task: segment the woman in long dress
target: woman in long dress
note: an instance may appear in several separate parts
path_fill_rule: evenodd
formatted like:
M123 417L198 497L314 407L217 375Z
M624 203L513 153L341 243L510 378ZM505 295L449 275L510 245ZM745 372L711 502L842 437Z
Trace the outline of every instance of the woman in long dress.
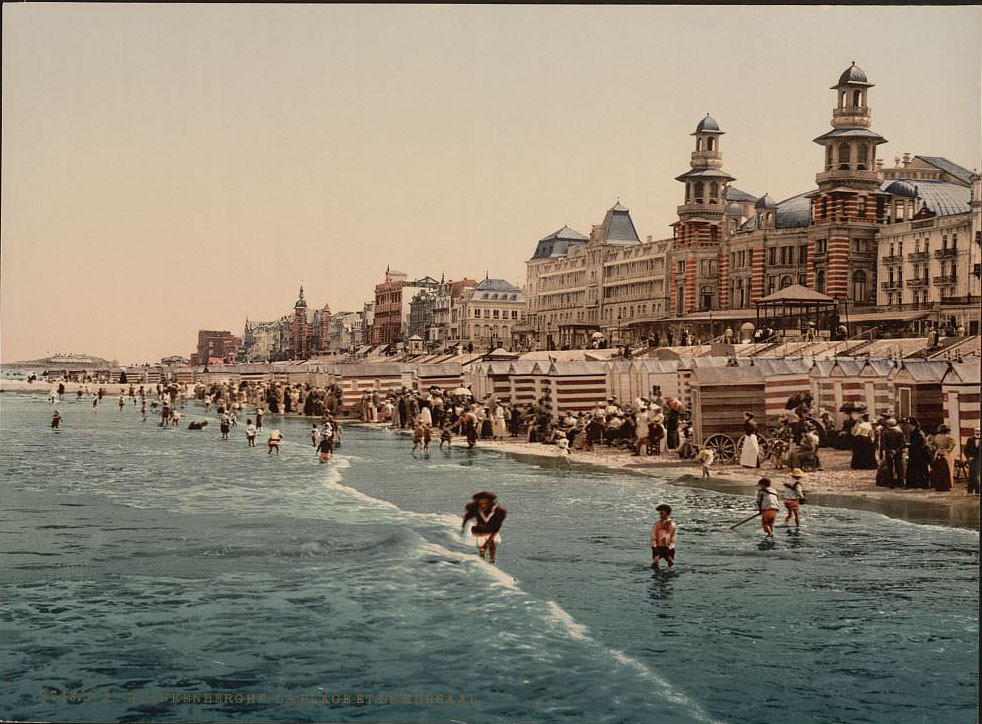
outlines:
M905 481L906 488L922 489L930 488L929 467L929 451L926 438L917 420L912 418L909 421L912 426L908 450L908 460Z
M502 440L507 436L507 428L505 414L505 407L499 403L495 410L492 423L493 439Z
M862 414L862 419L851 427L852 443L852 456L850 465L851 469L859 469L866 470L878 468L876 458L873 427L869 421L869 414Z
M754 415L750 412L745 412L744 432L745 434L741 452L740 463L742 467L756 468L759 467L759 459L760 449L757 434L757 424L754 420Z
M931 487L940 492L946 492L952 489L953 452L957 446L947 425L940 425L933 439L933 454L930 466L930 475Z

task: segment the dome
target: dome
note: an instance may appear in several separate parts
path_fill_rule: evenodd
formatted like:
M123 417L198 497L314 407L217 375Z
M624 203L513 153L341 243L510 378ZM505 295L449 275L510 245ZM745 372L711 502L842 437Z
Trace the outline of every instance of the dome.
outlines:
M855 64L854 60L852 65L841 74L838 82L839 84L852 83L867 83L868 81L867 77L864 71Z
M914 198L918 196L917 187L904 180L897 180L888 184L883 190L894 195Z
M766 193L756 201L755 205L755 209L760 210L769 209L773 209L777 207L777 203Z
M702 119L701 119L696 128L696 132L721 132L717 121L708 114Z

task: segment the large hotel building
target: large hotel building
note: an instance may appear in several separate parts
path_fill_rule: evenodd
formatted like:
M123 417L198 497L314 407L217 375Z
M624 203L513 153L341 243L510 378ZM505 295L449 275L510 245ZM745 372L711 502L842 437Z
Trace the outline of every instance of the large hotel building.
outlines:
M979 175L941 157L903 155L888 169L877 159L876 150L886 140L873 129L868 76L854 63L837 79L830 129L813 140L823 148L824 163L815 176L815 187L780 201L738 190L723 163L722 128L708 114L696 126L690 168L676 178L685 187L671 238L640 240L628 209L618 201L587 236L565 226L540 241L527 265L528 318L515 332L518 344L536 339L546 347L583 346L600 335L617 345L686 329L703 339L719 336L727 328L748 330L756 320L756 301L796 284L838 301L851 332L877 327L881 333L917 333L937 324L978 334L982 229Z

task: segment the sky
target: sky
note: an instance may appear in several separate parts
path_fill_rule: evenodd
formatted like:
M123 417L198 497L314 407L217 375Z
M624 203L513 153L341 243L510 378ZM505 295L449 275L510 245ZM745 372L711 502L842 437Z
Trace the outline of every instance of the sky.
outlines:
M740 189L781 199L813 188L823 151L811 140L829 129L836 78L854 60L875 84L869 96L874 128L889 141L879 150L888 167L901 152L946 157L968 168L980 168L982 12L979 7L259 5L4 4L0 192L0 359L8 363L58 352L89 353L130 364L193 351L198 329L227 329L241 335L245 319L269 320L291 312L301 280L310 306L357 311L389 266L415 276L500 277L520 285L537 240L566 224L586 234L618 199L629 208L641 237L667 238L683 193L675 177L688 169L695 124L710 112L723 129L724 166Z

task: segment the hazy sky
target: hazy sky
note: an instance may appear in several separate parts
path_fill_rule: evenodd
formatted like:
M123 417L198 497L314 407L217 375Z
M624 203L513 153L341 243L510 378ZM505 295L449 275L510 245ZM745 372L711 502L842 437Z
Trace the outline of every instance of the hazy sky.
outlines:
M901 152L945 156L969 168L980 166L980 47L982 12L978 7L741 7L116 5L3 4L1 357L7 361L71 351L117 358L124 363L192 352L197 328L241 330L245 317L270 320L290 311L302 278L310 305L359 310L388 264L413 276L497 276L521 284L536 241L566 223L586 234L618 197L630 208L640 235L666 238L683 191L674 177L687 169L694 125L708 111L720 122L725 165L739 189L780 199L813 188L823 151L810 140L828 130L835 94L828 89L853 59L869 74L874 128L890 141L880 149L889 166Z

